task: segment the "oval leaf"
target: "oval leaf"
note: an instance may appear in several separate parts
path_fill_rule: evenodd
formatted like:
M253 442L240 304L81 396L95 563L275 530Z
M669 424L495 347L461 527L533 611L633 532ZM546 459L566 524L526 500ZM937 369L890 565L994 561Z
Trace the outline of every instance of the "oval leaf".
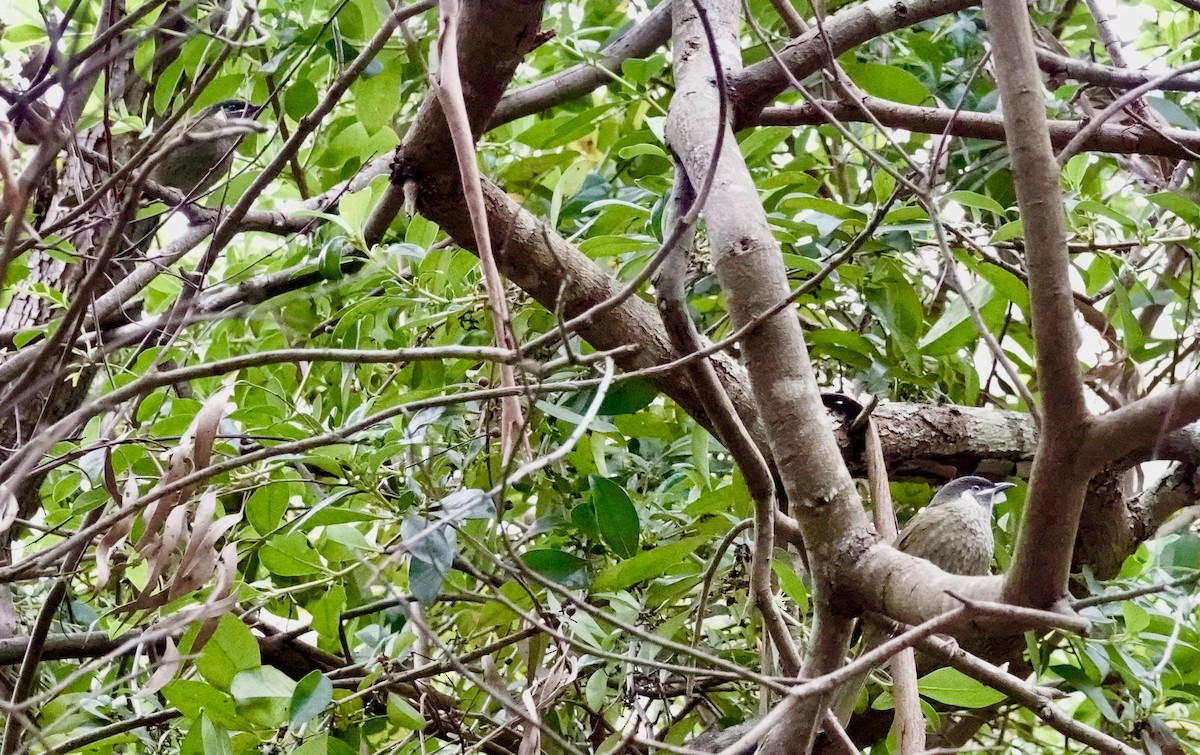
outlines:
M979 708L988 706L1006 699L1005 695L971 678L952 668L941 668L921 678L918 683L918 688L921 695L944 704L965 708Z
M292 729L297 729L320 714L332 701L333 686L329 679L317 671L312 671L298 682L292 696L289 714Z
M594 503L599 531L602 539L612 552L623 558L630 558L638 553L640 540L640 523L637 512L627 492L621 487L608 479L592 476L590 480L592 498Z

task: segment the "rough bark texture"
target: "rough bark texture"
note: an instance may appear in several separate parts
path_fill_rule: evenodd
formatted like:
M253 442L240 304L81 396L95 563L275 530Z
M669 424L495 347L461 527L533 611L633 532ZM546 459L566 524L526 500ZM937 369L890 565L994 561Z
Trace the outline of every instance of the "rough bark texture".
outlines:
M1004 592L1008 600L1046 608L1065 595L1073 546L1090 471L1079 468L1077 456L1081 431L1086 432L1089 416L1083 400L1082 379L1077 359L1079 337L1075 326L1065 231L1065 217L1059 171L1049 139L1042 87L1036 66L1027 8L1022 1L984 0L1014 177L1023 225L1043 426L1031 475L1030 496Z

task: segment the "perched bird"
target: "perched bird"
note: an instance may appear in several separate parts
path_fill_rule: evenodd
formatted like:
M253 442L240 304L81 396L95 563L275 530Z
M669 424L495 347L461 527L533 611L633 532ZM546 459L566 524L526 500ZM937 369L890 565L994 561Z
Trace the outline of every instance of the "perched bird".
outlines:
M897 537L894 546L905 553L930 561L945 572L969 576L985 575L990 571L995 545L991 524L994 506L1005 500L1004 490L1014 487L1013 483L994 483L979 476L967 476L950 481L936 492L929 504L911 518ZM848 681L834 692L830 708L843 724L849 719L868 675L866 671ZM872 625L865 625L862 637L862 652L868 652L886 639L886 635Z
M190 196L200 194L212 186L228 172L232 164L236 147L247 132L256 126L248 120L257 115L261 108L241 100L226 100L211 106L176 126L163 143L158 162L149 177L159 184L177 189Z
M963 575L981 575L989 573L994 551L994 541L991 524L993 506L1005 500L1004 491L1015 486L1011 483L993 483L981 477L969 476L953 480L938 490L928 505L911 518L897 538L895 547L904 552L930 561L946 572Z
M894 545L901 551L930 561L946 572L970 576L987 574L990 570L995 546L991 523L994 506L1005 500L1004 491L1015 486L1011 483L993 483L983 477L969 476L950 481L937 491L928 505L912 517L898 536ZM868 674L863 673L849 680L832 693L830 708L842 723L848 720ZM688 744L693 749L716 752L729 746L757 722L751 721L736 727L703 735ZM885 638L882 632L869 625L864 628L862 641L863 651L870 650Z

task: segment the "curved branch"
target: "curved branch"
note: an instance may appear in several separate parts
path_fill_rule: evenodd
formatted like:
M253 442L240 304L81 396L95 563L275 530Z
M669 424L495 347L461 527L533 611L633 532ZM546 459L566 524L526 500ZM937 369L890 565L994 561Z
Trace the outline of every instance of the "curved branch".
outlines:
M950 642L938 637L927 637L919 640L916 644L921 650L941 659L947 664L995 689L1004 693L1031 711L1047 724L1067 737L1089 746L1098 752L1122 755L1136 755L1139 751L1073 718L1064 712L1036 687L994 665L967 653Z
M606 46L598 60L575 65L559 73L509 92L501 99L487 127L492 128L530 114L541 112L557 104L586 94L613 80L625 60L645 57L664 45L669 38L672 0L662 0L649 15Z
M1030 495L1004 593L1009 602L1049 607L1065 593L1072 553L1088 476L1077 467L1078 437L1089 416L1084 402L1082 379L1078 361L1079 337L1074 321L1060 174L1049 139L1041 79L1037 69L1027 7L1021 0L984 0L1016 189L1024 230L1038 380L1043 416L1042 432L1031 475Z
M979 0L870 0L865 3L844 9L827 18L822 25L827 41L816 28L786 45L780 54L792 75L801 80L817 71L824 65L830 51L837 56L858 45L885 34L977 5ZM756 121L765 106L788 87L788 79L771 57L742 69L731 80L735 95L734 129L739 130Z
M1080 458L1086 461L1094 471L1124 458L1159 458L1160 451L1172 443L1172 433L1200 419L1200 376L1194 375L1180 383L1145 397L1110 413L1097 417L1080 454Z
M1001 141L1005 138L1002 115L997 114L913 106L865 96L858 104L823 99L817 104L842 122L868 122L863 107L882 125L914 132ZM1175 128L1150 129L1139 124L1105 124L1080 145L1083 150L1116 154L1153 155L1194 161L1200 151L1200 134L1190 130ZM770 107L763 110L755 124L764 126L792 126L821 125L827 122L815 104L805 104L798 107ZM1048 124L1052 146L1060 151L1079 132L1083 124L1077 121L1051 120Z
M1123 69L1069 57L1039 46L1035 52L1039 68L1048 75L1069 78L1086 83L1117 90L1129 90L1155 79L1162 78L1166 72ZM1168 91L1200 92L1200 75L1174 77L1162 83L1158 88Z

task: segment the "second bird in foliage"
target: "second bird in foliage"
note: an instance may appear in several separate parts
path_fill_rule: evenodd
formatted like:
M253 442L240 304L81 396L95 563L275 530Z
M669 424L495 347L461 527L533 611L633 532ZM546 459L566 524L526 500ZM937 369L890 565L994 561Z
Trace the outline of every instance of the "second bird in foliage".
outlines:
M227 100L211 106L175 127L161 146L159 161L152 170L150 178L161 185L177 189L190 196L204 192L223 177L232 165L236 148L247 132L256 126L250 120L260 111L259 107L241 100Z

